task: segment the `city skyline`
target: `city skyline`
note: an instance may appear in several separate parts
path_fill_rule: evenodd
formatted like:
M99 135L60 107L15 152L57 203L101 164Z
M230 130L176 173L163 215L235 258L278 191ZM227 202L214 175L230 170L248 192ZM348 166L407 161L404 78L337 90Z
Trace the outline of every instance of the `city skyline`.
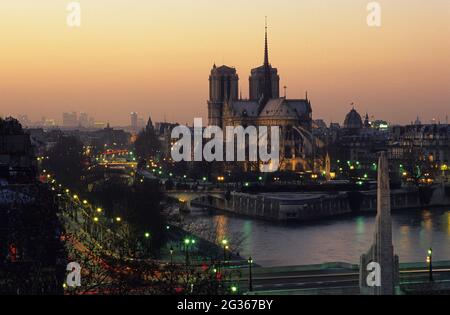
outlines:
M354 103L358 112L394 123L407 124L419 116L425 124L433 119L445 123L450 101L450 44L448 40L450 4L439 1L397 1L393 4L382 0L382 26L376 29L366 25L366 1L348 1L344 4L307 2L300 4L283 1L275 5L269 1L224 4L217 1L189 3L182 1L142 3L138 1L115 1L106 5L104 1L89 3L81 1L81 28L70 28L65 23L67 12L64 3L56 4L51 1L34 2L25 0L2 4L8 15L0 20L0 34L5 42L5 50L0 58L0 64L4 70L0 73L1 115L27 114L34 122L43 116L60 120L62 112L85 112L113 125L128 125L130 112L137 112L144 118L150 115L154 121L174 121L191 124L194 117L207 117L208 75L213 64L235 66L238 72L243 98L248 97L248 79L250 69L263 63L264 16L268 15L271 62L280 72L280 87L287 86L288 98L303 98L307 90L313 106L313 118L342 123ZM14 37L9 31L14 28Z

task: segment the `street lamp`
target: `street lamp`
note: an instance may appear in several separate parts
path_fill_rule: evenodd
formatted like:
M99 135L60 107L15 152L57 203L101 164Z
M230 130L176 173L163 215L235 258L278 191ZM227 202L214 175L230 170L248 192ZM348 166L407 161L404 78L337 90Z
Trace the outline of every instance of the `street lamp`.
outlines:
M190 243L191 242L189 238L187 238L184 240L185 256L185 264L188 265L189 263L189 256L188 247Z
M252 292L253 290L252 273L252 267L253 261L252 257L249 257L248 261L249 269L249 291Z
M121 222L122 218L121 220L121 217L116 217L116 222Z
M429 248L428 251L427 261L429 268L429 281L432 282L433 282L433 278L432 261L432 248Z
M227 239L223 239L222 241L223 249L223 258L225 262L226 260L226 250L228 247L228 241Z
M150 239L151 235L149 232L145 232L144 234L145 240L145 248L146 246L145 251L147 255L151 252L150 246L151 247Z

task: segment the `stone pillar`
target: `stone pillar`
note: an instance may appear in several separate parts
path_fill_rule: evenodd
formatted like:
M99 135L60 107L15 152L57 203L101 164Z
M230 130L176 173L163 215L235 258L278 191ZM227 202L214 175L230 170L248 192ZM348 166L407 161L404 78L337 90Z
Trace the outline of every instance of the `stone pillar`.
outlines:
M395 292L395 287L398 283L399 277L399 267L398 256L394 256L394 250L392 242L392 234L391 211L390 198L389 175L388 161L386 152L382 152L379 159L378 172L377 209L377 213L374 240L373 244L367 253L362 255L360 261L360 286L361 294L372 295L393 295ZM367 279L373 270L367 270L367 266L373 262L379 264L380 268L380 286L369 286Z

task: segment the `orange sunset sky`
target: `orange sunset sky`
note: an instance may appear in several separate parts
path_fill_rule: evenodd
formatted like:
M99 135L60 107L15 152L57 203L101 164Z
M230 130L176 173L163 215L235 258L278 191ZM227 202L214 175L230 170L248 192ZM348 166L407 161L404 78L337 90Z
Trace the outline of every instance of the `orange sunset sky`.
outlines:
M369 1L359 0L81 0L81 28L69 28L66 23L66 0L2 0L0 4L0 115L28 114L30 119L53 118L60 122L62 111L86 112L100 120L122 125L129 124L129 112L136 111L141 117L151 114L153 121L163 120L192 123L194 117L207 117L208 75L214 62L237 67L243 96L248 96L248 77L251 69L263 63L264 17L268 16L269 27L270 61L279 71L282 87L286 85L288 98L301 98L308 91L313 107L314 118L342 122L353 101L359 111L393 123L409 123L419 115L425 123L434 118L444 123L450 108L450 0L379 0L382 7L382 27L368 28L366 6Z

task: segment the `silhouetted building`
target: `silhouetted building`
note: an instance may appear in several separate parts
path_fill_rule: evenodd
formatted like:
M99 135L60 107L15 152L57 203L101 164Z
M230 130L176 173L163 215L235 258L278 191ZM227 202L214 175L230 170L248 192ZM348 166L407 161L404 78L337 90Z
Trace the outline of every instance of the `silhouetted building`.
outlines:
M280 169L298 171L313 169L312 109L310 101L307 96L303 99L288 99L279 96L279 78L277 69L272 67L269 61L269 54L267 32L266 26L264 52L264 61L263 65L251 71L250 80L250 99L245 100L239 97L239 78L235 68L224 66L218 67L214 65L210 75L210 98L208 102L208 124L223 127L228 126L281 126L280 135ZM247 163L244 168L247 170L259 168L255 163Z
M12 118L0 119L0 176L10 182L12 181L16 182L27 181L36 177L36 163L34 153L29 134L25 133L20 124L16 119Z

